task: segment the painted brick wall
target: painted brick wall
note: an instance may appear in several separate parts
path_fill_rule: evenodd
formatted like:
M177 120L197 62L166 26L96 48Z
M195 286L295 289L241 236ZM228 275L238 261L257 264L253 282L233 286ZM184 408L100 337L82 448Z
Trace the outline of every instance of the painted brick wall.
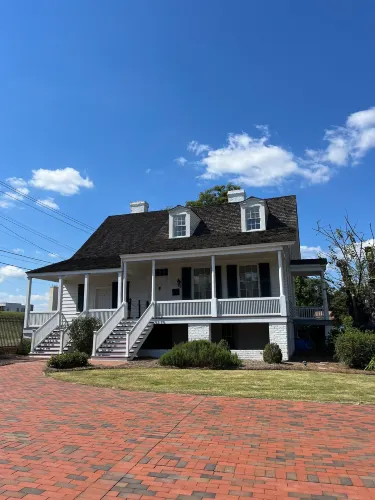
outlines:
M278 344L282 352L283 360L289 359L288 342L288 325L285 323L269 323L269 333L270 343L274 343Z
M211 325L209 324L189 324L188 327L188 339L189 341L198 340L211 340Z
M262 361L263 359L263 350L231 350L232 353L237 353L239 358L243 360L249 360Z

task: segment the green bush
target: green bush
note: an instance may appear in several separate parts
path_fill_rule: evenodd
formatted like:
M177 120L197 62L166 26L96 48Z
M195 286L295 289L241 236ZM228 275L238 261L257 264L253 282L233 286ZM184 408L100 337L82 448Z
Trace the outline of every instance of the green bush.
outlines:
M343 320L343 329L336 337L334 341L335 347L335 358L349 367L363 369L367 367L375 355L375 334L371 331L361 331L360 329L353 327L353 320L349 317L345 317Z
M277 364L281 363L282 359L282 352L278 344L274 343L268 343L265 347L263 353L263 358L264 362L271 364Z
M98 330L102 325L98 319L90 317L81 317L83 318L78 318L72 321L69 329L72 343L72 347L74 351L84 352L90 356L92 352L93 338L94 332Z
M86 353L82 352L74 351L75 352L68 353L58 354L51 357L47 362L47 366L52 368L61 369L68 369L77 367L81 367L88 366L88 361L89 357Z
M19 345L17 347L16 354L18 355L22 355L26 356L30 353L31 349L31 340L24 338L22 338Z
M181 368L193 367L217 369L236 368L241 367L241 362L236 354L232 354L228 348L219 343L214 343L204 340L197 340L176 345L168 352L163 355L159 361L162 366L173 366Z

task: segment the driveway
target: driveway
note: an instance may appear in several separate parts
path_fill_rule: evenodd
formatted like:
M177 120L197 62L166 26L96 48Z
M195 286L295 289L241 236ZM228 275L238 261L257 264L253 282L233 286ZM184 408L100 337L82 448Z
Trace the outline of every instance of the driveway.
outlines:
M34 499L95 499L108 498L200 499L205 498L228 499L316 499L320 500L351 499L375 499L375 406L327 404L128 392L69 384L45 377L42 373L43 363L39 362L0 366L0 499L17 498Z

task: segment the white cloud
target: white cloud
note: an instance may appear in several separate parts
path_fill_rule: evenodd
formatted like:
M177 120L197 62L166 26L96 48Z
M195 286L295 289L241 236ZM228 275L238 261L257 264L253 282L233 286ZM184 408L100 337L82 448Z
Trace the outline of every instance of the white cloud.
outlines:
M151 172L151 168L147 168L149 169L146 169L145 173L148 174Z
M320 246L309 246L301 245L300 250L301 248L301 255L303 259L311 259L316 258L324 252Z
M58 204L54 201L54 198L50 197L49 197L45 199L39 199L37 200L38 204L41 204L53 209L59 209L59 208Z
M42 189L57 192L65 196L69 196L80 193L80 188L93 188L94 184L88 177L84 178L81 176L80 172L70 167L66 167L68 168L52 170L44 169L33 170L32 173L33 174L32 178L29 182L30 185Z
M15 266L10 265L6 265L2 267L0 267L0 283L2 282L7 278L23 278L27 277L25 271Z
M8 191L0 197L0 208L10 208L14 206L14 201L23 199L24 195L28 195L30 191L27 187L27 183L24 179L15 177L11 177L6 179L7 183L17 190L15 191Z
M48 256L52 258L59 258L59 255L58 255L54 253L48 253Z
M187 162L188 160L182 156L181 156L177 158L176 157L174 161L181 166L184 166Z
M344 126L332 127L325 131L324 138L328 145L323 149L307 149L303 157L298 156L292 151L280 145L272 144L269 130L267 125L255 125L256 129L260 132L260 137L254 137L245 132L234 134L229 134L226 142L223 146L216 149L192 140L188 145L187 150L200 158L195 164L204 169L200 177L204 179L213 179L225 176L230 180L251 187L279 186L286 181L299 179L304 184L315 184L328 182L340 167L357 164L367 153L371 149L375 148L375 107L349 115Z
M198 156L210 150L210 147L207 145L203 144L199 144L197 141L193 140L188 143L187 150L193 153Z
M7 183L11 185L13 188L17 189L22 188L27 186L27 181L26 181L22 178L12 177L6 179Z
M24 252L25 251L21 248L15 248L12 250L14 253L23 254Z

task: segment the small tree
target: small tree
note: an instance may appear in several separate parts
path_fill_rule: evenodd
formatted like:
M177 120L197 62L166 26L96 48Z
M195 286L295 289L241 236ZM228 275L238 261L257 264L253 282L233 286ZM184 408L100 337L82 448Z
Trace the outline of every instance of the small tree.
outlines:
M83 318L78 318L73 321L70 327L70 335L72 342L72 347L74 351L84 352L90 356L92 352L93 338L94 332L98 330L102 325L100 321L96 318L90 317L81 317Z
M353 318L353 324L358 327L373 326L375 317L375 242L371 224L370 228L370 238L367 237L352 224L346 215L344 227L333 229L331 225L323 226L318 222L316 231L325 237L328 243L327 257L331 270L329 278L334 288L344 294L349 315ZM342 294L337 301L342 310Z
M227 185L217 185L200 193L198 199L189 201L186 202L186 206L197 207L208 205L219 204L223 204L229 202L227 197L228 191L241 189L241 187L232 183L228 183Z

